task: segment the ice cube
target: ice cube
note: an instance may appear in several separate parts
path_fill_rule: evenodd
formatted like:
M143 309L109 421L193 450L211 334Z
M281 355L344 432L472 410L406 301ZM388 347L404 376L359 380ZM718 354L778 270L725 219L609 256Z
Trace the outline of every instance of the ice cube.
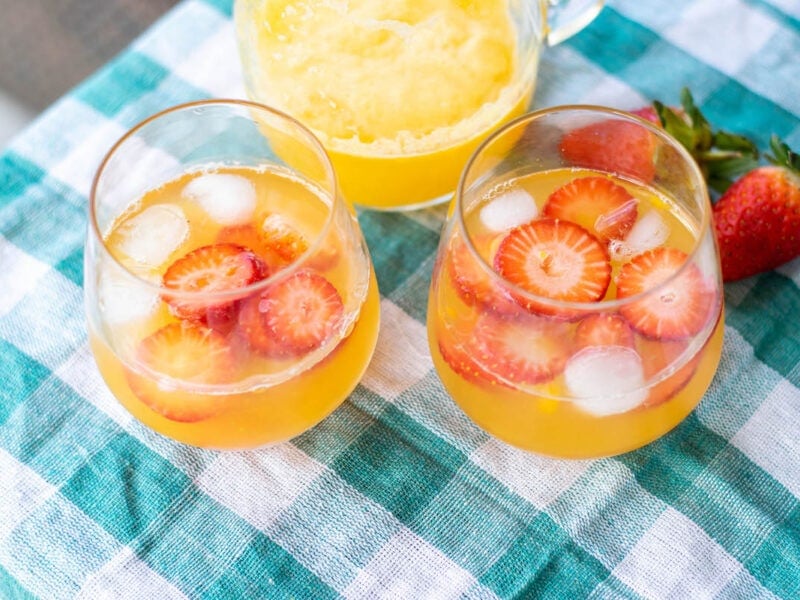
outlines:
M247 179L238 175L215 173L201 175L189 182L183 189L183 195L198 203L208 214L212 219L222 225L234 225L243 224L251 221L256 204L256 194L254 185Z
M187 238L189 233L189 223L183 211L179 206L172 204L157 204L149 207L123 224L119 229L121 240L118 247L121 252L140 264L149 268L157 268L165 263L170 256Z
M537 217L539 211L534 199L529 193L521 189L511 189L493 199L480 210L480 219L484 226L493 232L505 231L526 223Z
M645 381L642 359L634 349L622 346L596 346L583 349L570 358L565 368L564 375L566 385L574 399L574 404L579 408L595 416L605 416L624 412L633 409L646 399L649 391L644 387Z
M643 215L633 226L623 240L611 240L609 244L609 251L613 260L625 260L633 256L662 245L668 238L670 233L668 225L657 211L651 210Z
M98 288L99 308L106 322L112 325L116 325L138 321L147 317L155 311L159 304L160 297L157 289L122 272L118 266L108 264L103 269Z

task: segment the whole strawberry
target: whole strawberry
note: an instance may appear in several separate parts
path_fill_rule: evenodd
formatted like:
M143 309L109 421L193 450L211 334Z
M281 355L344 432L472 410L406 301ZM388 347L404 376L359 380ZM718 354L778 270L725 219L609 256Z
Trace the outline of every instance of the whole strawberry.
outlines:
M771 165L757 167L747 172L730 186L713 207L713 220L720 249L723 281L732 281L770 270L800 255L800 157L773 134L771 141L772 156L766 156Z

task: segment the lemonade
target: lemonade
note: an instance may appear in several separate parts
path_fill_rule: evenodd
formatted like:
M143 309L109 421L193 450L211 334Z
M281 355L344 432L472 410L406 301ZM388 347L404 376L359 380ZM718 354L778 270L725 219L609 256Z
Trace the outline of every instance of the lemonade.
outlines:
M387 209L425 204L453 191L465 160L489 131L527 109L533 90L541 32L521 30L522 24L514 22L510 0L466 2L459 0L335 0L311 3L296 0L238 0L234 11L248 96L288 112L313 130L329 153L346 199L359 205Z
M332 214L331 200L316 186L283 167L208 166L190 170L147 192L124 209L103 233L103 245L109 254L100 254L87 293L90 342L100 370L113 394L141 422L164 435L193 445L217 448L251 448L290 439L318 422L338 406L355 387L366 368L376 343L379 320L379 299L375 279L359 236L353 236L353 217L347 210Z
M675 427L697 405L715 373L722 346L723 327L721 290L714 243L694 214L656 188L628 178L581 168L554 168L511 177L480 191L463 209L463 227L453 226L443 239L428 305L429 340L434 363L446 389L467 414L489 433L516 446L547 455L576 458L613 455L638 448Z

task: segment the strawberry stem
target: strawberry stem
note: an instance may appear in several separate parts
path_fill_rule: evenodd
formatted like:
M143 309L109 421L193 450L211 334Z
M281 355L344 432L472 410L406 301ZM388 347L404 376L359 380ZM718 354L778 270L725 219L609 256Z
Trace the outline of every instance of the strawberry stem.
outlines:
M795 152L775 134L772 134L770 141L770 147L772 151L771 155L768 154L764 156L771 164L785 167L799 174L800 174L800 156Z

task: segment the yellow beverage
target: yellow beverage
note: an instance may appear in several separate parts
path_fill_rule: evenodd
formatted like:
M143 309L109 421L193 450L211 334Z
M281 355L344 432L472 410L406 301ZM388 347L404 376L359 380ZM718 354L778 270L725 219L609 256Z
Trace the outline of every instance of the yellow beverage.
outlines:
M641 447L674 428L700 401L715 373L722 348L723 328L721 291L713 239L704 237L697 219L657 189L614 176L588 170L559 168L513 178L488 190L465 212L464 225L469 241L457 226L442 243L428 305L428 332L433 361L447 391L467 415L490 434L520 448L558 457L581 458L613 455ZM574 215L584 229L601 238L610 266L606 289L594 303L573 302L558 310L546 303L524 303L527 296L497 273L506 264L498 255L509 250L513 230L527 230L528 223L561 220L552 214L556 192L577 180L597 180L612 182L614 190L632 198L612 211L612 228L605 217ZM663 297L683 290L680 281L691 276L698 295L693 299L691 326L682 327L690 317L665 313L665 323L655 323L652 314L639 318L650 299L646 291L638 296L627 295L632 273L644 269L645 257L685 256L686 266L675 267L675 285L657 291ZM490 204L507 202L505 218L520 221L504 229ZM531 375L530 361L542 370ZM545 255L530 258L547 263ZM609 233L607 240L598 231Z
M465 2L458 0L360 0L308 3L295 0L242 0L236 3L235 18L248 94L253 99L286 111L309 127L319 137L332 159L345 199L362 206L388 209L426 204L452 192L467 157L489 132L526 109L531 98L539 40L519 41L508 0Z
M353 233L350 213L331 218L330 201L313 185L281 167L246 167L214 166L201 170L192 170L146 193L114 220L103 237L110 256L98 262L96 291L90 285L89 321L90 342L100 371L112 392L135 417L154 430L185 443L212 448L252 448L292 438L320 421L338 406L356 386L368 364L378 336L380 295L365 250ZM217 278L236 277L243 271L249 275L243 287L218 286ZM171 240L150 244L141 241L163 227L155 236ZM226 262L218 263L220 252L229 252Z

